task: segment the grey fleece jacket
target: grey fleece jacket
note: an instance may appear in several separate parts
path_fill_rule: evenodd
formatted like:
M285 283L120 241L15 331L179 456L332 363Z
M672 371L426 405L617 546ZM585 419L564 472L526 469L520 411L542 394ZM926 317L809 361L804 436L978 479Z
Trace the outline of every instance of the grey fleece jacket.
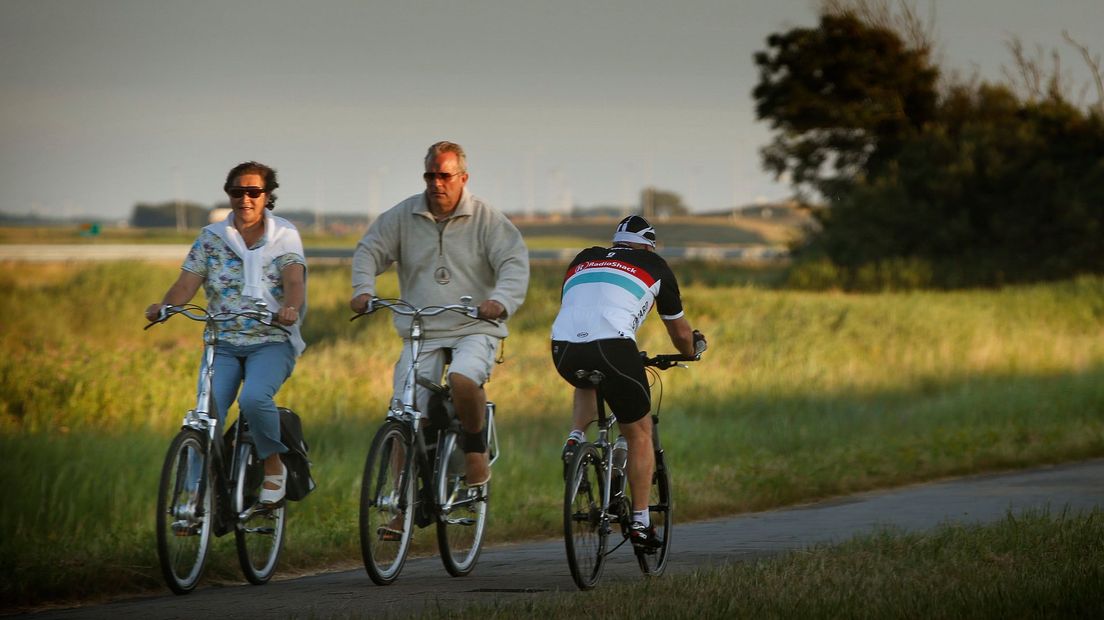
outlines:
M435 222L423 193L412 196L385 212L373 222L358 244L353 259L352 275L353 297L365 293L375 296L376 277L396 262L402 298L418 307L459 303L461 296L470 295L475 306L490 298L503 304L508 316L513 316L525 299L529 277L528 251L519 231L505 216L474 196L465 187L457 208L449 218L440 223ZM427 338L481 333L505 338L508 332L504 321L498 326L451 312L423 319ZM409 335L409 318L394 315L396 329L403 338ZM439 284L434 274L441 266L448 270L451 279L445 284Z

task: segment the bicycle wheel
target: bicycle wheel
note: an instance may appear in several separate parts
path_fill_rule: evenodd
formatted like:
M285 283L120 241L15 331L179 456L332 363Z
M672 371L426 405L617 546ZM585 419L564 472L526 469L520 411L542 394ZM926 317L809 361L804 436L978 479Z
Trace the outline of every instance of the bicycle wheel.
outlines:
M656 470L653 474L649 494L649 519L655 529L660 546L654 549L644 550L638 548L634 549L641 569L645 575L654 576L661 575L665 569L671 542L672 524L672 503L669 475L662 451L656 451Z
M458 435L454 432L450 432L445 435L438 457L438 474L436 482L436 499L439 512L436 527L438 544L442 561L449 574L456 577L466 575L473 569L481 550L487 513L489 484L485 485L483 492L465 486L465 455L457 442Z
M264 478L264 464L255 456L252 444L244 442L237 448L235 477L234 508L236 515L234 534L239 563L247 580L254 585L261 585L268 582L274 573L283 546L286 523L286 502L282 502L276 507L267 507L257 504Z
M366 570L375 584L388 585L397 578L405 561L412 537L413 515L416 509L415 494L416 459L406 457L411 446L408 426L396 421L386 421L372 441L364 470L360 502L359 528L362 554Z
M184 594L193 590L201 577L207 558L212 528L213 510L212 494L209 490L210 468L206 448L206 437L196 430L184 429L174 439L169 448L161 473L156 518L157 545L160 567L170 589L177 594Z
M573 579L579 588L585 590L593 588L600 578L604 565L609 528L608 517L603 514L602 499L606 481L599 452L593 444L585 443L580 445L569 468L564 501L564 530L567 558Z

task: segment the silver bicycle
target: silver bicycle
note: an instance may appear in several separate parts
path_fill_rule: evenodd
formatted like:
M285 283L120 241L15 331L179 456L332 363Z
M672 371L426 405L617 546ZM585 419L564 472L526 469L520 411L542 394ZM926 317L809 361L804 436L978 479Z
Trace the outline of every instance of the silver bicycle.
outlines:
M401 398L392 401L386 419L372 441L364 469L360 502L359 530L363 559L368 574L376 584L387 585L397 580L409 552L414 528L435 524L438 545L445 568L453 576L462 576L472 572L481 550L488 510L490 483L470 488L465 482L465 456L460 444L461 426L453 411L446 380L447 369L432 381L419 374L419 356L424 336L422 318L455 311L479 319L469 297L465 296L456 304L420 308L400 299L372 299L367 310L352 320L383 308L411 318L409 333L411 363L406 372ZM484 427L492 466L500 454L494 422L495 403L487 401ZM426 387L436 396L430 406L419 408L415 401L416 385Z
M283 502L273 505L257 503L264 478L263 462L257 458L248 426L242 417L224 437L219 422L212 387L214 358L220 323L239 316L274 326L273 315L259 302L257 310L213 314L198 305L164 306L157 320L147 325L145 329L179 315L204 323L204 352L195 408L186 413L181 430L172 441L161 472L156 517L157 548L161 570L169 587L178 595L193 591L201 577L206 563L212 532L217 537L233 531L240 565L248 581L257 585L267 583L274 573L283 544L286 524L286 508Z

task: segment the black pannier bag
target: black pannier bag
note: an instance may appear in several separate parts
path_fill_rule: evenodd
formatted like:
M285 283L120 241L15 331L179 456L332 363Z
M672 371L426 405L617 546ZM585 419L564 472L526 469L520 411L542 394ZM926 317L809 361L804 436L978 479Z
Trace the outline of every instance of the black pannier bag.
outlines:
M285 485L287 501L299 501L306 497L316 486L310 471L311 462L308 457L309 447L303 436L301 420L292 410L279 406L281 436L281 440L289 450L281 455L288 472L287 479Z

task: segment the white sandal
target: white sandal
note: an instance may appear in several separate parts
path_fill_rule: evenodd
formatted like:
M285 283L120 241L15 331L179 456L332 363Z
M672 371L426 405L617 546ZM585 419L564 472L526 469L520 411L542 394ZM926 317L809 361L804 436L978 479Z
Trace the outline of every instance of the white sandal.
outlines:
M283 500L285 496L285 487L287 475L287 469L281 460L282 473L278 474L264 476L264 483L269 483L278 485L277 489L270 489L263 486L259 497L259 503L264 504L275 504Z

